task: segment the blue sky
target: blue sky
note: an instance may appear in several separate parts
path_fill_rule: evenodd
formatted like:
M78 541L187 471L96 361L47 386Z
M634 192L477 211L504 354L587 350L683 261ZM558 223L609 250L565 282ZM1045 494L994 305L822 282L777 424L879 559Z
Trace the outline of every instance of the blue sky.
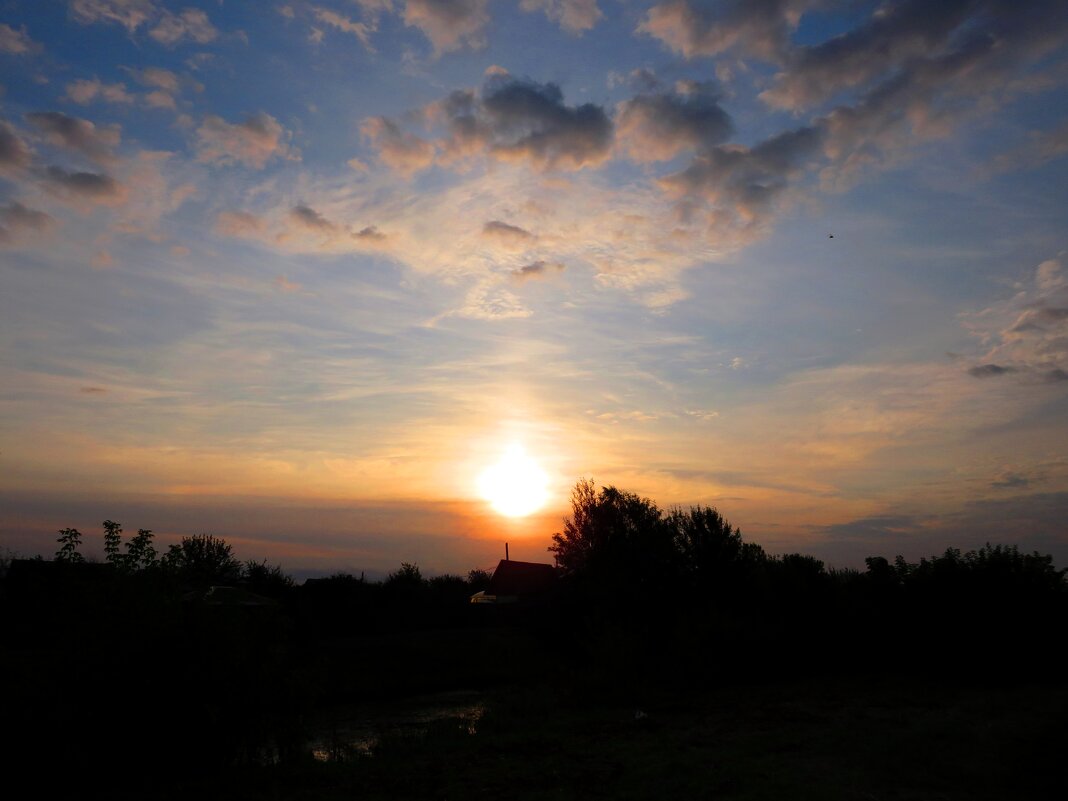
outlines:
M917 555L998 540L1068 560L1068 115L1068 20L1059 2L780 0L636 3L595 0L324 0L320 2L163 2L159 0L0 2L0 536L9 550L50 553L56 528L96 529L105 517L156 530L163 542L202 530L228 538L245 558L272 558L300 571L388 570L404 559L437 571L492 565L507 538L516 557L543 560L576 478L587 476L672 504L712 504L769 551L809 551L836 565L858 565L871 553ZM478 474L516 443L549 475L550 503L521 520L499 517L477 493Z

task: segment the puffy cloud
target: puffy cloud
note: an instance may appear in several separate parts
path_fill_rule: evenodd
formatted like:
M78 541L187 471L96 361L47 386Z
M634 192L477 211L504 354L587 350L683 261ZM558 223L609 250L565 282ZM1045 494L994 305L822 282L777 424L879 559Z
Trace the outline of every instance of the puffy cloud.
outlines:
M153 0L72 0L70 8L75 19L84 24L106 22L119 23L131 33L158 14L158 9Z
M1022 58L1039 58L1068 28L1062 5L1058 0L1035 0L1028 4L1027 14L1021 14L1019 4L1010 0L947 0L934 4L920 0L901 0L880 5L867 21L852 30L822 43L793 49L773 86L760 96L768 103L779 108L800 109L825 101L841 90L866 86L875 81L903 81L911 84L940 64L935 80L955 77L966 85L974 81L986 82L980 63L1010 63ZM968 65L965 71L956 70L958 61ZM966 74L978 68L978 75Z
M31 159L31 150L10 124L0 119L0 173L10 172L21 169L28 165Z
M72 200L85 200L90 202L111 205L122 202L126 196L126 188L108 174L76 171L70 171L58 166L49 166L42 171L41 176L47 187L57 192L62 196Z
M489 21L488 0L406 0L403 18L406 25L420 29L432 43L436 56L466 46L479 49L485 45L484 30Z
M131 103L135 99L127 92L124 83L105 84L95 78L91 80L82 79L76 80L66 85L66 97L73 102L82 105L86 105L98 99L112 103Z
M334 234L339 230L339 226L328 220L316 211L310 207L305 205L299 205L292 208L289 215L292 220L304 228L313 231L329 234Z
M180 80L178 75L171 71L163 68L149 67L142 69L127 68L127 71L141 83L146 86L153 87L172 94L177 94L180 89Z
M174 111L178 108L173 96L166 92L161 90L155 90L144 95L144 104L151 108L160 108Z
M154 28L148 34L157 41L168 46L172 46L187 38L197 43L202 44L212 41L218 36L218 31L212 24L204 11L198 9L186 8L177 15L165 10Z
M520 282L524 282L533 279L540 279L554 272L562 272L565 268L564 264L556 262L549 262L542 260L523 265L511 271L512 278Z
M197 130L197 157L199 161L217 163L227 165L239 162L260 170L273 158L299 159L299 153L288 144L291 134L271 116L261 112L239 123L230 123L217 116L208 115Z
M712 83L680 82L673 92L644 92L619 105L617 115L617 140L621 148L632 160L645 162L668 160L686 150L707 150L727 139L732 129L730 117L719 105L719 95Z
M368 138L376 149L381 161L402 174L410 175L428 167L434 162L435 149L433 144L412 133L405 131L394 121L384 117L376 117L365 120L361 126L361 133Z
M26 115L26 119L36 128L44 134L49 142L55 145L79 152L94 161L103 163L113 160L113 149L120 143L120 128L116 125L100 128L90 121L70 116L60 112L33 112Z
M41 45L30 38L24 26L18 30L16 30L5 24L0 23L0 53L19 55L36 52L41 49Z
M687 168L659 181L662 187L681 202L681 209L689 211L702 206L710 208L712 219L718 222L734 222L746 226L761 223L778 195L787 189L790 180L800 174L804 165L818 150L822 137L819 128L803 127L776 135L751 148L739 145L722 145L699 154Z
M254 237L260 235L265 229L265 223L260 217L244 211L225 211L218 214L215 221L214 230L218 233L226 236L239 237Z
M573 34L579 34L594 27L603 16L595 0L521 0L520 7L525 11L530 12L543 11L547 18L560 24L561 28Z
M56 220L46 213L27 207L16 201L0 206L0 243L7 244L13 242L22 231L42 231L52 226Z
M453 163L473 157L486 156L503 161L528 163L541 170L563 169L574 170L601 164L610 157L613 125L602 107L589 103L574 107L564 104L562 90L557 85L516 78L499 69L490 72L480 94L467 90L456 91L443 101L426 110L428 116L444 122L447 134L439 142L443 163Z
M522 228L497 220L493 220L484 224L482 232L483 237L487 238L508 249L523 249L532 243L535 239L534 235Z
M1068 280L1062 259L1046 260L1036 268L1033 280L1012 298L977 312L963 315L964 326L988 348L981 358L981 362L966 371L975 378L992 378L1017 372L1019 380L1027 382L1057 383L1068 379Z
M338 30L354 35L369 51L375 52L370 40L370 34L375 32L376 25L353 21L331 10L315 6L311 11L317 20Z
M705 2L698 0L667 0L650 8L638 30L660 40L671 49L689 58L718 55L735 47L743 53L774 61L778 61L789 45L789 38L804 10L817 4L820 0L724 0Z

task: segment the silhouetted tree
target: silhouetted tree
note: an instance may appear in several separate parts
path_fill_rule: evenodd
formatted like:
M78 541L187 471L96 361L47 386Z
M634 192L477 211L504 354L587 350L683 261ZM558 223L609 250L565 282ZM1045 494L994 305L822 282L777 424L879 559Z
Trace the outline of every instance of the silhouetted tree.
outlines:
M153 534L151 530L139 529L137 535L125 544L127 551L124 557L125 564L132 570L143 570L155 566L157 562L157 552L152 544Z
M686 512L675 510L670 516L668 522L674 532L674 540L680 556L683 571L690 577L694 586L703 591L733 591L767 560L767 556L759 545L743 542L740 530L732 526L716 509L709 507L692 507Z
M400 569L389 574L385 583L388 586L393 586L398 587L402 586L409 587L420 586L423 582L421 572L417 564L402 562Z
M485 590L490 584L491 576L489 572L480 568L470 570L467 576L467 583L469 589L472 593Z
M104 548L105 558L108 563L124 566L124 559L120 551L120 546L122 529L120 524L109 519L103 522L104 534Z
M292 578L284 572L280 565L269 565L265 559L260 563L250 560L245 562L243 571L244 581L253 592L274 598L282 598L292 590L295 584Z
M84 562L84 557L77 551L81 544L82 535L76 528L66 528L59 531L59 536L57 540L61 547L55 552L55 560L70 563L79 563Z
M678 561L671 528L654 502L611 486L603 487L598 493L592 480L577 481L571 495L572 515L564 520L564 531L552 534L553 543L548 550L554 554L556 565L567 575L596 574L604 578L613 575L615 580L644 582L670 573Z
M184 582L195 585L223 585L237 583L241 577L241 564L233 557L231 546L221 539L210 535L203 534L189 537L183 537L180 543L171 545L161 562L164 568L176 574Z

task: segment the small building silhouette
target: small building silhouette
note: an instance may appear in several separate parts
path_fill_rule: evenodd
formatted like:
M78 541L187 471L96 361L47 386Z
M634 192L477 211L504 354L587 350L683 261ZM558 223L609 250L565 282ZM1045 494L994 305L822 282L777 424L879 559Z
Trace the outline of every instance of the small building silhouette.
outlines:
M499 563L492 576L487 589L471 596L470 602L476 604L504 604L523 603L541 600L550 594L556 586L557 574L554 565L502 559Z

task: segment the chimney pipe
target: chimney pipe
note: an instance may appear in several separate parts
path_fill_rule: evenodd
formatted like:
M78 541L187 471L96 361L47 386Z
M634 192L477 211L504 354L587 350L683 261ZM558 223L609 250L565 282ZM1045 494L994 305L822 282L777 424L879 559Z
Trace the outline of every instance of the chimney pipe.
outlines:
M505 550L506 554L505 559L507 562L509 559L509 555L508 544L506 541L505 546Z

